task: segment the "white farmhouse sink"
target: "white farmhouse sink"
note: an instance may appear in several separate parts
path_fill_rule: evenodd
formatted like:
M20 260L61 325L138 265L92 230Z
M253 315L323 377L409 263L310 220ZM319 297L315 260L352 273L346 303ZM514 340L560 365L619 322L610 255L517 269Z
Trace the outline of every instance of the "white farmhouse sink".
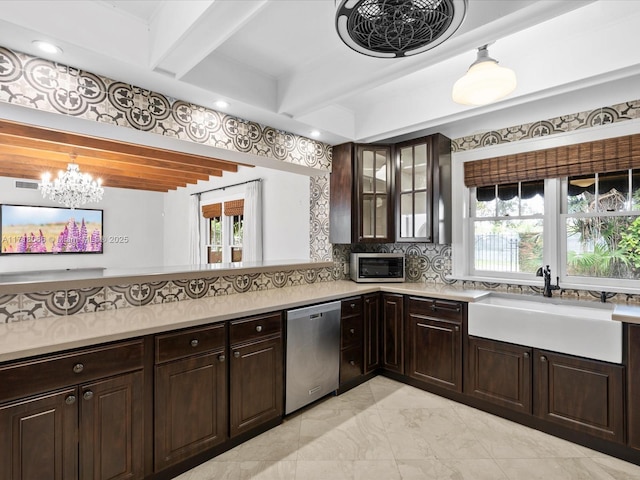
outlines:
M469 304L468 309L468 325L469 335L492 339L615 363L622 363L622 322L612 320L613 305L572 301L520 295L508 295L492 294L486 298Z

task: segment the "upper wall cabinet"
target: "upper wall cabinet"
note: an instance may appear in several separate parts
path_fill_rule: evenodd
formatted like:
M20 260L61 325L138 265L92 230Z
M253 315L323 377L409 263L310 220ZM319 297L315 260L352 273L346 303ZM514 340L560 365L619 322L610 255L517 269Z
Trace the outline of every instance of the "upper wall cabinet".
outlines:
M393 170L392 148L388 146L374 145L358 145L350 143L333 147L332 172L330 186L330 242L342 244L372 242L377 243L392 243L394 237Z
M330 187L330 242L339 244L360 243L392 243L396 241L442 243L450 243L451 167L451 140L439 134L429 136L395 145L361 145L350 143L334 146Z
M451 140L441 134L436 134L395 145L396 189L396 242L450 243L451 231L450 213L451 209Z

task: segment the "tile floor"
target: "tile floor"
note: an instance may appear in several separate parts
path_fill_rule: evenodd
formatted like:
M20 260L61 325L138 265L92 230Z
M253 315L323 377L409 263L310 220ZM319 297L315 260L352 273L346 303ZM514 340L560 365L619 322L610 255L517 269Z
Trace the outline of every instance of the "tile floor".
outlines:
M267 480L393 480L397 479L506 480L640 480L640 467L608 456L383 377L379 376L340 396L332 397L288 417L283 424L179 476L176 480L252 479Z

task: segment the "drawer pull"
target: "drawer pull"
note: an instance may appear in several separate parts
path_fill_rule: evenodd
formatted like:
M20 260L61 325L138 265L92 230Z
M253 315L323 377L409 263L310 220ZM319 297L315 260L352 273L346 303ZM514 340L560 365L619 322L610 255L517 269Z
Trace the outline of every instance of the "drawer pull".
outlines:
M529 354L528 352L524 352L523 355L523 356L525 359L529 358Z
M355 366L356 362L353 360L352 360L349 362L351 366Z
M67 405L71 405L75 403L76 399L76 396L74 395L70 395L66 397L65 402Z
M199 341L197 339L193 339L190 341L190 345L195 348L196 347L199 345Z
M437 312L437 308L435 304L432 304L430 308L431 310L435 312L436 310Z
M77 363L73 368L73 372L77 374L81 373L84 369L84 365L81 363Z
M262 331L263 329L264 328L260 325L259 325L257 326L256 327L256 332L258 332L258 333Z
M226 359L225 355L220 355L218 358L219 362L221 362L221 363L225 361Z
M460 328L459 326L455 326L454 329L456 332L459 332Z
M237 358L241 357L240 356L240 352L239 351L235 351L234 353L234 357Z
M349 330L351 334L355 334L355 330L356 329L352 328Z
M351 303L350 306L352 309L355 309L356 306L355 303Z
M83 397L84 400L90 400L93 398L94 394L91 390L88 390L84 392Z
M547 360L546 356L541 356L540 359L541 362L546 362Z

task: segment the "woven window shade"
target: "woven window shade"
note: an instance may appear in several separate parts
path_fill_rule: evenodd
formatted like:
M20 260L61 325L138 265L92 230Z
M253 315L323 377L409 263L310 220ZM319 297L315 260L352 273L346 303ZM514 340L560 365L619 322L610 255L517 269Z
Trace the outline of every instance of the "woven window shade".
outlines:
M239 199L241 200L237 200L229 201L224 203L224 215L229 216L243 215L244 205L244 199Z
M582 143L573 145L503 156L464 163L464 182L467 187L476 187L570 176L610 172L640 167L640 134Z
M202 205L202 213L203 217L207 218L211 218L220 217L222 214L222 203L215 203L217 204Z

